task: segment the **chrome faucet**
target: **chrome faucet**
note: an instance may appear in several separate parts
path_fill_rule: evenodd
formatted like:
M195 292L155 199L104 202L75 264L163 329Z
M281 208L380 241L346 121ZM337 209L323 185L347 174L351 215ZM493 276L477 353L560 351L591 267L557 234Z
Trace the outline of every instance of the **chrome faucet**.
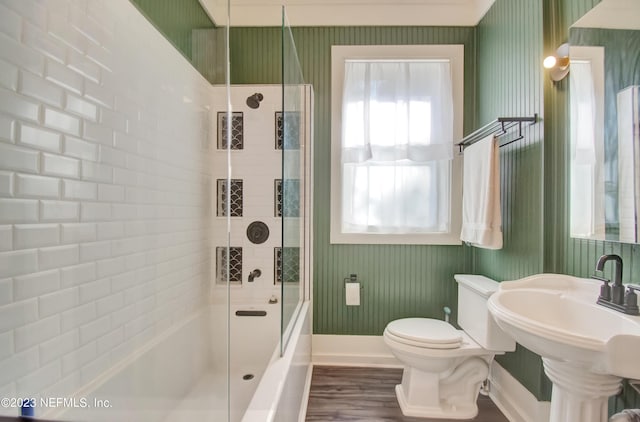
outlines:
M597 300L597 304L628 314L635 315L639 315L639 309L637 305L637 296L634 291L638 290L635 285L629 285L625 293L625 287L622 283L622 260L620 256L612 254L602 255L598 260L595 267L596 272L602 272L607 261L615 261L615 270L613 280L613 285L609 286L610 280L603 277L599 277L595 275L591 277L604 282L600 290L600 294Z
M603 255L597 261L595 270L602 272L606 262L611 261L615 261L615 271L613 280L613 285L611 288L611 292L610 301L616 304L624 304L624 288L622 285L622 260L620 256L613 254Z
M248 278L248 282L253 282L255 278L260 277L261 275L261 270L259 269L255 269L249 274Z

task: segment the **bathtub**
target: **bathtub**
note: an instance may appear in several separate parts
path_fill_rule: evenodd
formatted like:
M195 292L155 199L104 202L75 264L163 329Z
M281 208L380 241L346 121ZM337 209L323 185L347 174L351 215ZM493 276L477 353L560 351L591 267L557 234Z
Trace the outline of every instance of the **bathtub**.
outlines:
M312 366L311 361L311 322L310 301L305 301L293 312L297 317L293 318L288 328L290 336L284 355L280 357L279 344L270 361L243 417L242 422L291 422L304 421L308 394L310 386Z
M198 420L215 422L228 420L235 422L298 421L300 414L304 415L306 405L304 392L310 381L311 328L308 301L298 306L296 319L290 324L291 337L284 356L280 358L280 305L262 302L258 304L230 304L230 364L227 369L227 305L213 305L200 309L101 375L72 397L85 399L88 403L106 403L110 406L92 408L72 407L53 409L37 414L38 417L67 420L98 421L129 420L144 422L166 421L175 422ZM265 316L239 316L243 311L266 311ZM229 373L229 388L225 381Z

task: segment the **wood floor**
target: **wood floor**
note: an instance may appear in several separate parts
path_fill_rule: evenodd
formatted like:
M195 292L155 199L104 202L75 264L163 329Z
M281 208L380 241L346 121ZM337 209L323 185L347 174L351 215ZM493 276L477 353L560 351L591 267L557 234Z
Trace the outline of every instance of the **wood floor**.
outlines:
M401 422L452 422L451 420L408 417L403 416L399 407L395 394L395 385L401 383L402 369L315 366L313 372L306 421L313 422L341 421L382 422L396 421ZM479 413L477 417L471 420L478 422L509 422L506 418L488 397L480 395L478 401Z

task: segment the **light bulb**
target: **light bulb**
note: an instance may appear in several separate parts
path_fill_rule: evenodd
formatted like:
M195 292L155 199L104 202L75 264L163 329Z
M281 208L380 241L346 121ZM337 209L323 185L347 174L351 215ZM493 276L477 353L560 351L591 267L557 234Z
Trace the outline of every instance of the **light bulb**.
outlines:
M544 68L550 69L556 66L557 60L555 56L548 56L544 59L543 64Z

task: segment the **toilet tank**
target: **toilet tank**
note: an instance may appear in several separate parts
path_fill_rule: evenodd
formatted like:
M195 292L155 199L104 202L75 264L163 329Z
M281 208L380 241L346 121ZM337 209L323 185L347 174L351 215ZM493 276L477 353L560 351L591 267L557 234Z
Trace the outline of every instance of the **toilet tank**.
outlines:
M476 275L459 274L454 276L458 284L458 306L457 317L459 326L481 346L487 350L507 352L515 350L515 341L500 329L494 320L487 307L487 299L498 289L499 283L484 276Z

